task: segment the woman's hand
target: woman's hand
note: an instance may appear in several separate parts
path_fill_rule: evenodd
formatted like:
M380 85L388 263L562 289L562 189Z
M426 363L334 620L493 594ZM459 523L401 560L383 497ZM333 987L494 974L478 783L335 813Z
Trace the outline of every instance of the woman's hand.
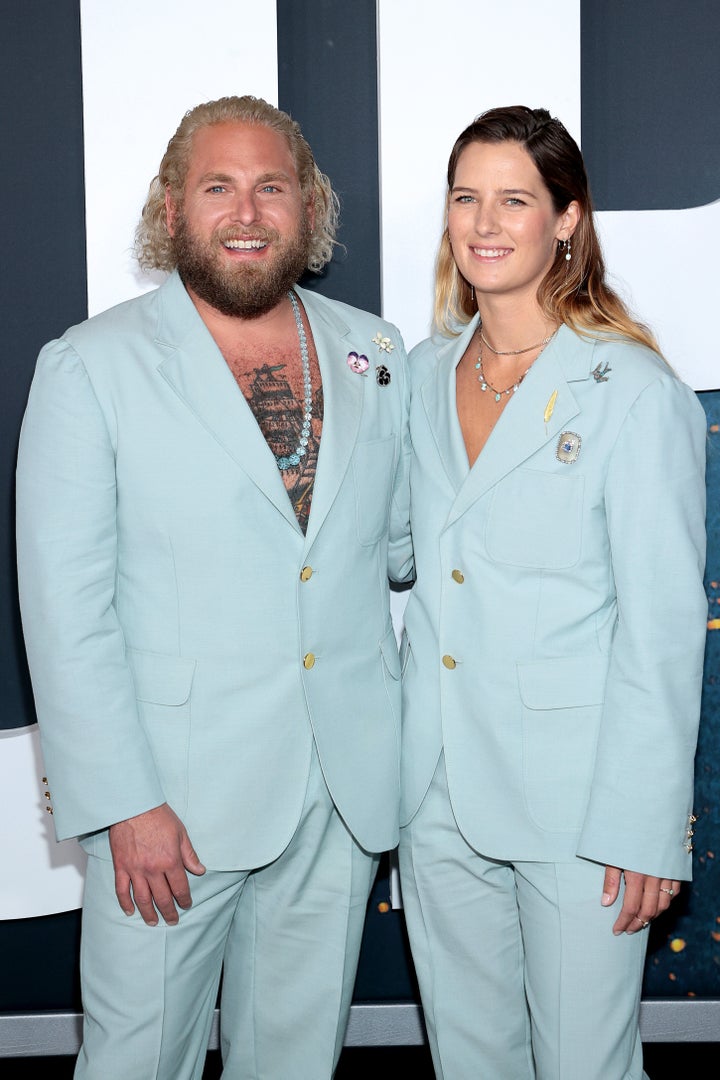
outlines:
M618 935L624 932L630 934L647 928L651 920L668 908L674 896L679 893L681 885L679 881L656 877L608 866L605 873L602 902L603 906L611 906L616 900L619 894L621 881L624 875L625 889L621 911L613 927L613 934Z

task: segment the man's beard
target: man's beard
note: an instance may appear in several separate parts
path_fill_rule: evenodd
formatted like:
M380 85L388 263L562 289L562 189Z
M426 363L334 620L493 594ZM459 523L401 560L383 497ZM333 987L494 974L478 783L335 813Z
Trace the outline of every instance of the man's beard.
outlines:
M179 273L186 287L221 313L250 320L271 311L296 283L307 267L311 230L307 215L304 210L295 235L282 238L275 230L263 228L248 230L250 236L269 240L275 252L268 260L254 264L223 265L219 248L224 240L247 238L241 228L217 230L208 241L200 240L191 230L181 210L177 217L173 242Z

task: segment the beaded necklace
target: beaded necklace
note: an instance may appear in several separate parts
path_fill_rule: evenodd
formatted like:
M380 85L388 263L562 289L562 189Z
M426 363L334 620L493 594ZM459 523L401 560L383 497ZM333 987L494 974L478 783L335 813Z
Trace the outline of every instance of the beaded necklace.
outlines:
M309 355L306 336L296 296L293 291L289 291L288 295L292 305L299 340L303 374L304 402L303 420L300 437L297 446L294 451L283 455L275 455L278 468L282 471L295 467L300 464L302 457L306 455L311 430L312 410L312 390Z
M503 397L515 393L530 370L529 366L523 374L505 389L498 389L489 382L484 372L482 362L482 343L475 368L478 372L478 381L483 392L489 390L495 395L495 401L499 403ZM516 351L501 352L495 349L488 343L480 329L481 342L497 355L520 355L533 349L539 348L537 359L556 332L535 345Z

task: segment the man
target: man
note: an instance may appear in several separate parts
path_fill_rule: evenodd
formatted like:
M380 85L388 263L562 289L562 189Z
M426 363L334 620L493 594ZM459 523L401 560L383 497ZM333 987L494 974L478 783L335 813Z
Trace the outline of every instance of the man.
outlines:
M332 254L337 202L294 121L262 100L243 96L200 105L184 116L154 179L137 236L140 265L171 271L163 287L70 329L41 353L23 426L18 467L18 540L22 614L58 837L80 835L88 854L81 962L86 1026L76 1077L101 1080L200 1078L221 974L223 1075L230 1080L319 1080L332 1074L342 1047L368 894L380 853L397 843L399 663L389 610L388 559L402 560L407 529L405 353L399 332L376 317L295 287L305 268L319 270Z

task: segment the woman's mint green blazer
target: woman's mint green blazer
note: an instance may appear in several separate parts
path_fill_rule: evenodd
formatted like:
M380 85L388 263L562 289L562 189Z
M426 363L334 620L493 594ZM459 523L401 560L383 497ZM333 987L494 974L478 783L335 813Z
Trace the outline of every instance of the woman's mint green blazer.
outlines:
M648 874L680 879L690 878L694 757L699 716L707 610L703 579L705 552L705 415L695 395L653 352L627 341L582 337L563 326L532 368L501 415L481 455L470 470L456 413L454 371L476 327L473 321L458 339L428 339L411 352L411 519L417 580L406 610L403 689L403 822L415 815L443 750L457 825L471 845L488 858L555 862L580 857Z

